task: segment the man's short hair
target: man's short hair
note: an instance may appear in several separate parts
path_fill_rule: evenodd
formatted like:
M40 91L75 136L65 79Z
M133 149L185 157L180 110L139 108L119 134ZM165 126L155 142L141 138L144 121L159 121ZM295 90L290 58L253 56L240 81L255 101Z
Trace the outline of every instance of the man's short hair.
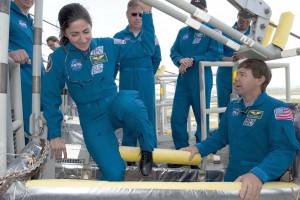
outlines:
M198 8L202 9L203 10L207 8L206 0L191 0L191 2L190 3Z
M138 7L139 5L137 1L135 0L130 0L127 5L127 10L131 7Z
M250 13L246 10L239 10L238 15L239 16L245 18L243 19L248 19L253 17L251 13Z
M49 36L46 40L47 44L51 39L51 41L56 42L57 42L59 43L59 39L55 36Z
M249 69L251 70L254 78L260 78L263 76L265 77L265 81L264 82L261 86L262 91L265 91L267 87L270 82L272 77L272 73L270 69L264 61L259 59L247 59L239 64L238 69L242 68Z

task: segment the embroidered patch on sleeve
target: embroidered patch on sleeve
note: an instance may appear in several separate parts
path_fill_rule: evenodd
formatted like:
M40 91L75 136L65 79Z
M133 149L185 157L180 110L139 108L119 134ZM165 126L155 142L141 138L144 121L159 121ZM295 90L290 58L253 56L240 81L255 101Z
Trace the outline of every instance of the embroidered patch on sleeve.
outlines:
M277 120L293 120L293 114L291 109L287 108L279 107L281 108L276 108L274 111L274 115Z

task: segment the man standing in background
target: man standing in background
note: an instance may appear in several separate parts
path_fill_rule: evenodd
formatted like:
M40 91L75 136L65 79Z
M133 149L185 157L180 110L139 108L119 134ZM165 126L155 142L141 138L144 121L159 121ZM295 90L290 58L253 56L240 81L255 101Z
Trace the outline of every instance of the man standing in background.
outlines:
M125 54L120 57L125 57L119 65L118 67L120 72L119 79L119 90L134 90L139 91L140 97L143 101L146 107L149 120L152 124L154 128L153 136L154 134L156 139L155 144L155 148L157 147L156 126L155 98L155 78L154 76L158 68L161 61L161 52L158 40L155 37L155 52L153 56L139 54L139 57L132 59L127 59ZM141 42L141 37L147 33L141 31L142 25L142 18L143 12L141 8L137 3L136 0L129 0L127 7L126 16L128 20L128 26L123 30L115 34L113 38L118 38L118 39L135 41L135 48L130 52L134 53L139 51L139 49L142 49ZM132 134L131 134L127 128L123 128L123 138L122 145L127 146L137 146L137 138ZM129 165L133 165L135 163L126 163Z
M218 67L217 71L216 80L217 91L218 107L225 107L229 104L232 91L232 85L233 81L232 76L232 67ZM250 26L251 20L252 22L251 16L248 12L240 10L237 16L237 21L233 26L234 29L244 34L245 35L249 35L251 27ZM227 61L234 62L240 59L244 58L241 54L237 53L232 49L224 44L223 51L223 56L222 61ZM240 44L242 44L238 41L233 39L229 36L225 34L225 37L229 38L234 41ZM219 115L220 120L223 114L221 112Z
M46 40L48 46L53 52L56 48L60 47L59 39L55 36L49 36Z
M222 54L222 44L193 28L191 27L187 26L180 29L176 39L170 51L170 56L174 64L179 70L173 104L171 118L172 136L176 150L188 146L189 146L189 136L187 130L187 123L190 106L192 107L195 117L197 125L197 129L195 133L196 142L201 142L200 96L199 77L199 61L219 61ZM211 67L205 67L204 73L205 73L206 108L210 108L211 93L213 82ZM192 0L191 4L204 11L207 12L207 5L205 0ZM211 26L197 18L192 18L211 28ZM209 119L207 114L207 133L209 130ZM169 164L168 167L179 167L181 166Z
M26 137L26 142L29 142L28 138L30 137L29 122L32 111L32 65L31 61L33 57L33 38L34 36L33 21L32 17L29 15L29 11L34 4L36 0L15 0L11 2L10 13L10 18L9 41L9 55L15 62L20 63L21 79L22 101L23 109L23 113L24 129Z
M60 47L60 44L59 39L55 36L49 36L46 40L48 47L53 51L59 47ZM48 70L51 65L51 58L50 60L52 53L50 53L48 57L47 65L46 70Z

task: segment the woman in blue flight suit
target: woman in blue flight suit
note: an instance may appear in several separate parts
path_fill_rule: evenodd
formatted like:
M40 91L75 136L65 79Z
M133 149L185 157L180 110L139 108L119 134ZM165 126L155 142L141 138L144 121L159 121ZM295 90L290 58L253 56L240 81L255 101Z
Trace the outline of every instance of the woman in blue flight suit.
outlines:
M155 95L155 78L154 76L159 66L161 59L161 52L158 40L155 37L155 51L154 55L150 56L146 54L138 58L130 59L123 59L119 64L119 90L135 90L139 92L141 98L146 106L148 117L154 128L153 134L156 140L155 143L155 148L157 147L156 130ZM140 38L142 34L143 34L141 30L142 24L141 19L142 15L142 11L139 5L133 0L130 0L127 6L127 10L126 15L129 23L127 27L123 30L115 34L114 38L122 39L128 41L135 41L140 44ZM122 145L129 146L137 146L137 139L127 128L123 128L123 136Z
M172 135L176 150L188 146L189 146L188 139L189 141L187 130L187 121L190 105L192 107L197 124L197 130L195 135L197 143L201 141L200 109L200 99L199 76L199 61L216 61L220 60L222 52L222 45L204 34L190 27L183 27L178 34L176 40L171 49L171 54L170 56L173 62L179 69L180 73L178 76L174 99L171 118ZM205 67L205 81L206 103L206 108L210 108L210 100L212 85L212 71L210 67ZM193 1L190 3L201 9L206 11L206 4L205 0L199 2ZM187 63L188 67L182 73L181 68ZM209 120L207 120L207 127L209 127Z
M78 108L79 116L85 142L89 152L97 164L102 173L101 180L120 181L124 180L125 164L120 155L118 142L114 132L118 128L126 126L139 140L141 147L141 158L139 166L142 174L146 176L150 174L152 167L152 153L154 144L153 131L153 127L149 121L145 107L139 97L137 92L133 91L123 91L117 94L117 87L114 81L115 65L121 60L120 51L128 51L132 57L138 57L140 53L152 55L154 51L154 29L151 13L143 15L145 34L141 37L142 41L139 45L144 46L137 51L133 48L137 44L118 39L104 38L93 38L91 33L92 25L90 16L86 9L81 5L77 3L65 5L58 14L61 31L61 42L62 46L53 53L50 67L45 74L42 89L42 100L44 107L44 115L47 121L48 129L48 137L52 151L57 159L61 159L62 151L67 158L64 141L61 138L61 128L62 114L59 108L61 101L60 93L66 84L72 97ZM139 1L144 11L150 11L151 7Z

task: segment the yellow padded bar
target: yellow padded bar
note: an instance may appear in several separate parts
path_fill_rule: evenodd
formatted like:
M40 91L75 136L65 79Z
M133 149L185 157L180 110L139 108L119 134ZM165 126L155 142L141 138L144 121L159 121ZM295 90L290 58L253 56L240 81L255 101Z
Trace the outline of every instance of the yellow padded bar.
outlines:
M164 74L166 67L165 65L162 65L157 69L156 73L157 74L155 75Z
M264 39L262 43L262 46L267 46L269 43L271 38L274 31L274 27L270 25L268 25L268 28Z
M286 13L282 13L279 23L272 41L272 45L273 44L283 50L288 40L289 35L291 30L294 18L294 15L290 12L284 12Z
M236 83L235 82L234 80L235 80L237 73L237 71L235 70L233 71L232 72L232 84Z
M190 153L186 151L177 150L165 149L154 149L153 154L153 161L157 163L164 163L179 164L194 165L199 165L202 159L200 155L201 154L196 154L192 160L190 162L188 159L190 155ZM138 162L140 159L140 148L136 147L120 146L119 149L120 152L122 157L125 161L133 161Z
M28 188L33 187L37 188L40 187L90 187L113 188L117 188L140 189L157 189L180 190L237 190L241 190L241 182L171 182L173 183L167 182L141 182L139 181L135 182L131 181L125 182L110 182L106 181L86 180L62 179L45 179L43 180L33 180L27 181L25 186ZM263 189L282 188L297 188L299 187L296 183L276 182L268 182L263 185Z

